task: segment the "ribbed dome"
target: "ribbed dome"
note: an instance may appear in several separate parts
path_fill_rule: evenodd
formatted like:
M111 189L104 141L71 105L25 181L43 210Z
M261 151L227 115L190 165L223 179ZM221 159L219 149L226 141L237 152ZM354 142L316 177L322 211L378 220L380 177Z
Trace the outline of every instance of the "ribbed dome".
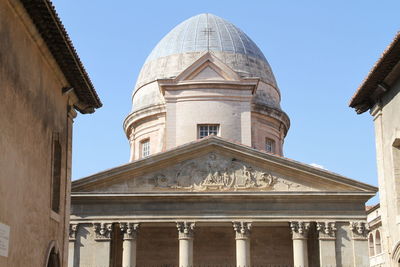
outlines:
M190 52L213 51L220 51L246 55L251 57L260 59L266 61L264 55L254 42L241 30L231 23L217 16L210 14L201 14L190 18L177 26L160 41L147 58L146 63L152 60L174 54Z
M159 92L158 88L151 83L159 79L170 78L175 77L188 67L208 51L228 66L243 78L250 78L257 77L270 86L273 90L259 90L254 99L254 103L261 103L275 108L280 109L280 100L278 87L270 66L262 52L252 40L241 30L231 23L217 16L210 14L201 14L190 18L178 25L167 34L156 46L152 51L146 60L139 74L134 91L132 102L133 101L132 112L146 107L163 103L163 99Z

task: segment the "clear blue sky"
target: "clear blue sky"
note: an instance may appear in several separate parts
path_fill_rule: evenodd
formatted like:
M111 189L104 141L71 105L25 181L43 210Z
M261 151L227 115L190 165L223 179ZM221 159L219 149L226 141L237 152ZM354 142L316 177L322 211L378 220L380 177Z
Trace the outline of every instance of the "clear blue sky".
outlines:
M91 115L79 115L74 123L73 157L73 180L126 163L129 157L129 146L121 125L131 108L131 93L142 64L157 42L175 26L187 18L200 13L213 13L233 23L249 35L262 50L272 67L282 94L282 107L291 119L291 126L284 147L285 156L301 162L319 164L329 170L377 186L373 121L369 114L358 115L348 107L349 100L400 27L398 16L400 1L377 1L369 0L337 1L165 1L103 1L54 0L54 4L91 78L104 106ZM369 203L377 202L376 198Z

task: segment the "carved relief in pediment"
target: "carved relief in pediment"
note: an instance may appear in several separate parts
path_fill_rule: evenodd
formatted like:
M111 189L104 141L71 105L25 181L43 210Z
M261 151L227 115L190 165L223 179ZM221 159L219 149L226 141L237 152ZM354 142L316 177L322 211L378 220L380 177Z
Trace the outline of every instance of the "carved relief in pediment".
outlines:
M234 158L229 158L221 156L215 153L211 153L196 160L190 160L143 177L137 178L136 183L136 188L141 187L156 190L193 191L238 191L242 190L251 191L301 191L310 190L309 187L296 183L285 177L283 177L275 173L263 170L245 163Z

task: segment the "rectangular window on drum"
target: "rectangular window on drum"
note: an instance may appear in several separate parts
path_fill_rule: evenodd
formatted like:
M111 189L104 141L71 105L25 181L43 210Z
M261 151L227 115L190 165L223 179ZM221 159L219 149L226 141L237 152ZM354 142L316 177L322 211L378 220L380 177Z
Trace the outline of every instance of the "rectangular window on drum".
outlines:
M273 153L275 153L275 141L269 138L266 138L265 144L265 148L266 152Z
M146 140L141 141L141 156L142 158L146 157L150 155L150 139L146 139Z
M218 135L219 133L219 125L217 124L205 124L201 125L198 125L198 138L201 139L207 136L212 135Z

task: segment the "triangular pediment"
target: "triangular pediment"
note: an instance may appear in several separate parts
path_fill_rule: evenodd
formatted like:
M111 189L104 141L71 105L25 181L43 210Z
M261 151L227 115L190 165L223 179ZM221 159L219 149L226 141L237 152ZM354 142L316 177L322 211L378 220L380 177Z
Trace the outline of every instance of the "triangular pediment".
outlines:
M212 66L207 65L202 69L200 69L198 73L195 73L191 76L193 77L188 77L188 80L225 80L225 78L221 76L218 72L211 67Z
M77 192L135 193L180 192L285 192L365 192L374 193L377 188L314 167L269 154L237 144L232 143L216 137L211 137L200 141L185 145L169 151L162 153L103 172L73 182L72 191Z
M237 73L211 53L207 52L188 67L177 76L173 81L177 83L184 81L193 80L200 80L211 81L213 80L218 81L222 80L229 81L240 81L241 79Z
M161 92L164 96L167 90L184 90L196 88L212 88L227 89L250 90L253 95L257 89L260 79L258 78L243 78L235 71L215 56L214 56L212 52L206 52L201 57L194 61L191 65L184 69L181 73L174 77L161 79L157 80Z

